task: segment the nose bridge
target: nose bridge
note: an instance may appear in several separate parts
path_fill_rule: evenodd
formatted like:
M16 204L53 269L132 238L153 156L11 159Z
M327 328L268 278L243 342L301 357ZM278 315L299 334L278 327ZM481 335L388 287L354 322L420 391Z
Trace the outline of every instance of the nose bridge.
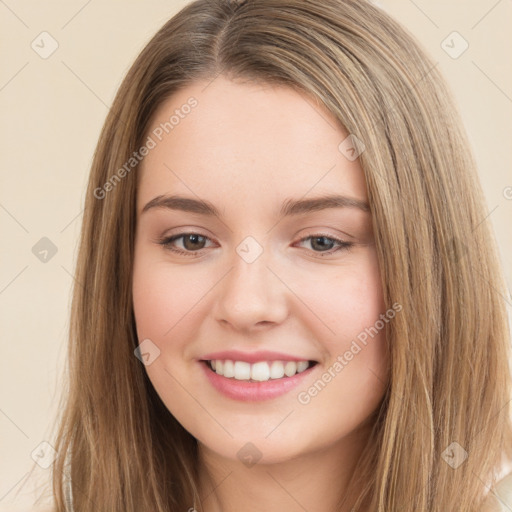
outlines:
M216 303L218 319L223 319L238 327L249 327L253 324L264 322L279 322L286 316L286 299L284 295L285 288L270 269L271 265L268 256L269 252L252 236L246 236L235 249L235 253L231 261L231 269L226 276L220 288Z
M252 237L246 237L236 248L232 260L232 270L228 276L227 293L232 294L235 299L241 299L248 298L253 305L268 303L270 298L272 285L269 278L270 271L268 267L268 251L264 250L263 246Z
M267 293L271 292L267 274L270 273L268 266L268 250L264 250L263 246L256 241L253 237L248 237L235 248L235 254L232 259L233 270L231 271L230 284L236 288L246 289L249 293L251 290L253 294L262 292Z

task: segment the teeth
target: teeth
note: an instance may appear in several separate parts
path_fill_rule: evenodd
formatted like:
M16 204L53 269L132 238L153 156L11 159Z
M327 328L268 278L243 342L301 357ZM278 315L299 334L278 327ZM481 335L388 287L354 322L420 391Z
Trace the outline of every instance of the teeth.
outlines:
M258 381L266 381L270 379L270 370L269 366L267 362L259 362L252 365L251 370L251 379Z
M297 365L295 362L289 361L285 364L284 369L284 374L288 377L294 376L297 371Z
M306 370L309 366L309 362L307 361L301 361L297 363L297 372L300 373Z
M250 364L246 362L237 361L235 362L234 363L234 378L238 380L247 380L251 378L251 366Z
M272 379L279 379L285 377L291 377L297 373L305 371L309 366L309 361L303 361L296 362L292 361L273 361L269 362L263 361L252 364L243 361L221 360L213 360L208 362L211 367L217 374L238 380L249 380L263 382Z
M272 379L276 379L281 378L284 376L284 366L282 362L278 361L273 361L270 367L270 376Z
M229 360L224 361L223 371L223 375L230 378L234 377L235 373L234 369L234 365L233 361ZM214 362L213 360L212 363Z

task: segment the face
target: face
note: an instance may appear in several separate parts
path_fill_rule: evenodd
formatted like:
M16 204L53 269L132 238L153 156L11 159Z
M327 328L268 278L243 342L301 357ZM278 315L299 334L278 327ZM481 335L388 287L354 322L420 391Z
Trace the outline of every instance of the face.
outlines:
M178 421L209 451L231 460L248 455L260 458L260 462L275 463L339 445L362 426L382 400L388 375L385 324L392 321L384 306L363 172L357 159L348 159L338 147L347 135L332 116L306 96L285 87L233 82L219 75L205 90L206 83L197 83L175 94L160 107L153 119L147 135L153 142L138 171L137 221L133 278L133 304L141 352L146 353L145 369L158 395ZM339 197L323 204L313 201L333 194ZM215 372L206 361L217 359Z

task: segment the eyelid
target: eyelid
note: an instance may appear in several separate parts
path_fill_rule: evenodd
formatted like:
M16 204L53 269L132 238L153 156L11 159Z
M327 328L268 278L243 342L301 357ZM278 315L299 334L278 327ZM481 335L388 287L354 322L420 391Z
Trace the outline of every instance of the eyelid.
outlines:
M323 228L319 227L317 228L307 228L306 231L308 234L304 237L313 236L325 236L325 237L337 239L341 241L340 236L345 236L355 241L357 238L350 234L337 228ZM325 229L335 229L341 233L342 235L328 233Z

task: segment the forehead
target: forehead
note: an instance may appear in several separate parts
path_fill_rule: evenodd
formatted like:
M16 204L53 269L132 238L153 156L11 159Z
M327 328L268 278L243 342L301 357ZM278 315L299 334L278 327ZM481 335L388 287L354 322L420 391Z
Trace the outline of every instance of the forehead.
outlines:
M232 82L221 75L211 82L198 82L180 90L162 104L153 117L146 136L153 140L154 146L144 158L139 168L138 210L149 200L161 193L190 192L201 197L222 200L235 194L244 195L248 201L267 198L302 196L308 193L314 195L339 192L363 200L367 198L364 176L358 160L350 161L337 147L349 135L330 112L307 95L288 87L265 84Z

